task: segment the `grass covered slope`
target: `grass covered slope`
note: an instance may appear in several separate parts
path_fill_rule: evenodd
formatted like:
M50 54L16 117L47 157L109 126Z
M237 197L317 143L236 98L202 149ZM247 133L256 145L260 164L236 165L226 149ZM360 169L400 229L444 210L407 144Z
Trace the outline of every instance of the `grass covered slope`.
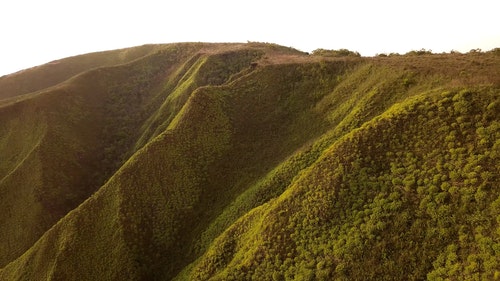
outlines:
M208 45L204 44L182 44L175 45L156 46L159 51L129 64L101 68L80 74L58 85L31 94L2 100L0 110L2 116L1 133L1 191L5 200L0 201L0 209L5 216L1 216L0 236L6 243L0 250L0 262L2 266L28 249L43 233L68 212L85 200L107 180L139 146L135 144L143 134L141 129L160 107L163 98L178 104L177 113L185 100L169 98L170 92L163 91L165 81L174 83L181 78L177 69L192 57L199 57L197 52ZM241 56L243 61L247 60L246 50ZM235 49L235 61L240 56Z
M498 117L498 108L493 108L499 97L497 92L481 90L473 91L446 92L409 101L392 108L386 113L341 138L324 151L320 158L291 183L282 195L256 208L241 218L218 238L190 272L188 280L264 279L272 275L276 279L331 279L362 280L378 278L419 280L440 278L493 279L498 273L500 262L498 253L500 245L497 219L500 214L498 189L499 125L497 120L487 120L494 114ZM455 107L463 106L477 112L479 126L456 123L466 115ZM474 139L470 144L465 139Z
M127 63L152 53L159 47L155 45L145 45L139 47L94 53L76 56L50 62L46 64L7 75L0 77L0 99L8 98L41 90L65 81L75 75L95 68L123 64Z
M151 52L123 64L96 68L38 92L0 101L0 157L9 160L0 162L1 224L0 280L246 280L411 279L491 279L499 276L499 173L500 57L492 53L409 56L375 58L311 56L272 44L212 44L192 43L150 46Z

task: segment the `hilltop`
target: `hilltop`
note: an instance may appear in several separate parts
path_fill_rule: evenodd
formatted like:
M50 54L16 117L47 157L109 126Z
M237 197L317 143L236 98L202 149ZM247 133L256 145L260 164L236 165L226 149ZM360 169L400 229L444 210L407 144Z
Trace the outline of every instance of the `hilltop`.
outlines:
M420 280L490 280L500 278L500 59L497 51L443 54L418 53L361 58L356 52L319 50L311 55L276 44L255 43L187 43L152 45L75 56L0 77L0 276L0 280Z

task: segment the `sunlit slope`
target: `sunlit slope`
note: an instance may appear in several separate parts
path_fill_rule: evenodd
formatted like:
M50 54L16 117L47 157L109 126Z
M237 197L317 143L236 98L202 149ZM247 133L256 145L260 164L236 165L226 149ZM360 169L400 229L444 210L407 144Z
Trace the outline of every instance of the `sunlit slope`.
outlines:
M498 90L483 88L479 89L434 92L422 95L392 107L386 112L336 141L321 154L320 158L290 183L282 195L248 212L216 239L207 252L183 278L191 280L228 280L265 279L272 275L274 279L364 280L384 277L397 280L410 279L457 278L491 280L498 275L500 263L498 252L500 245L497 219L500 214L499 178L500 136L498 100L500 96Z
M498 274L498 237L496 233L498 210L498 183L499 93L497 75L488 75L484 69L463 79L447 73L451 66L465 64L470 58L459 60L438 58L442 65L434 66L430 58L422 58L428 65L408 66L408 60L391 60L390 65L377 63L360 66L346 76L329 95L315 105L332 123L332 128L315 143L290 157L260 181L241 194L207 230L207 236L226 226L228 220L244 216L220 237L200 260L184 270L178 279L203 280L211 278L224 280L261 279L319 279L341 278L363 280L385 276L398 279L420 279L461 275L489 279ZM390 223L400 216L400 204L412 215L394 229ZM444 250L468 247L459 258L440 255ZM484 221L484 239L471 230L479 224L474 218ZM359 236L356 248L344 248L350 234ZM464 229L469 229L467 246L456 239ZM316 168L318 156L329 159L332 164ZM493 59L489 72L498 73L498 59ZM260 205L285 190L288 190L275 201ZM385 212L381 219L373 214L374 207ZM444 204L441 210L455 211L440 214L431 210ZM470 200L477 193L485 202ZM484 87L471 86L478 81L484 81ZM343 151L332 150L337 146L348 148ZM400 200L392 210L391 200ZM366 235L366 227L377 236ZM473 203L465 209L463 204L469 200ZM295 188L308 195L299 196ZM342 198L337 197L339 192L345 193ZM445 269L452 260L454 266ZM360 139L344 136L358 135ZM349 158L342 163L338 158ZM297 236L302 231L306 238ZM426 71L414 71L418 67ZM458 225L450 226L456 220ZM446 242L435 241L444 238Z
M442 277L491 279L500 274L498 221L499 211L499 84L500 58L491 53L370 58L327 58L312 56L272 44L201 44L158 45L156 51L130 63L91 70L39 93L2 101L0 112L3 123L0 156L11 161L0 163L3 214L0 233L7 246L3 248L0 280L252 280L314 280L421 279Z

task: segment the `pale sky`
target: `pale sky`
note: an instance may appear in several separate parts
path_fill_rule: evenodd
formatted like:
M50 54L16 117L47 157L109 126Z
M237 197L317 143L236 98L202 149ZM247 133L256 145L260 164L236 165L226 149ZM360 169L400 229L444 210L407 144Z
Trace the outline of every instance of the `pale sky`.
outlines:
M250 1L226 0L179 0L175 1L145 0L130 1L126 0L0 0L0 76L6 74L61 58L86 53L134 46L152 43L191 42L241 42L254 41L275 43L309 52L318 48L329 49L345 48L359 52L364 56L393 52L402 53L423 48L435 52L447 52L454 50L466 52L477 47L485 51L500 46L500 0L449 1L445 0L353 0L333 1L305 0L301 1L255 0Z

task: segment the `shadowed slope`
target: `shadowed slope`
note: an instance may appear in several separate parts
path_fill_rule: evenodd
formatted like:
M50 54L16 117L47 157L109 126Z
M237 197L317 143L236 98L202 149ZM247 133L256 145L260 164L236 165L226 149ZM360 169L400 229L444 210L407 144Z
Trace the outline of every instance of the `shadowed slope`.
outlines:
M121 164L126 155L130 155L135 135L125 132L134 131L145 119L144 109L155 92L150 90L155 86L154 77L168 74L171 69L197 48L185 48L178 53L177 46L167 46L164 52L153 57L157 64L139 61L128 65L95 70L78 76L60 85L35 94L26 95L20 100L7 101L0 109L2 116L2 134L0 151L2 158L0 169L2 177L0 184L5 200L1 201L3 214L0 235L7 245L1 248L0 260L2 265L21 254L35 241L56 221L92 194ZM144 70L144 64L149 67Z
M207 55L197 52L202 48L210 47L210 44L182 44L166 46L154 54L124 65L97 69L77 76L57 86L35 94L26 95L21 99L5 100L1 109L4 114L2 146L2 158L10 160L2 163L2 190L10 200L2 201L6 216L0 232L7 246L2 248L2 260L4 264L22 253L44 232L56 221L92 194L131 155L143 145L136 141L148 131L141 131L141 127L157 130L155 125L150 123L164 108L165 100L176 105L166 112L171 116L175 116L195 88L210 83L220 84L242 69L248 68L252 59L261 54L261 50L244 49L227 47L228 53L220 55L234 62L234 66L227 68L219 62L218 53ZM165 89L165 84L182 84L181 79L187 79L196 84L181 92L178 88ZM197 61L197 68L189 74L189 78L181 74L186 61ZM163 118L162 123L168 125L172 119ZM210 77L209 72L217 73ZM20 226L13 229L12 225Z
M4 117L2 140L5 144L0 151L1 158L8 157L12 147L19 147L18 152L27 152L11 158L10 165L1 165L7 169L0 184L1 190L9 197L15 196L16 200L2 200L2 218L6 221L0 225L1 240L12 241L12 247L2 247L0 257L3 264L21 254L33 244L50 226L94 192L102 182L104 175L96 172L102 171L101 158L103 148L98 134L102 131L102 126L99 122L103 114L99 110L99 105L102 101L103 91L95 84L78 85L78 78L70 84L63 85L0 108ZM93 77L91 73L86 78L80 77L87 80Z

